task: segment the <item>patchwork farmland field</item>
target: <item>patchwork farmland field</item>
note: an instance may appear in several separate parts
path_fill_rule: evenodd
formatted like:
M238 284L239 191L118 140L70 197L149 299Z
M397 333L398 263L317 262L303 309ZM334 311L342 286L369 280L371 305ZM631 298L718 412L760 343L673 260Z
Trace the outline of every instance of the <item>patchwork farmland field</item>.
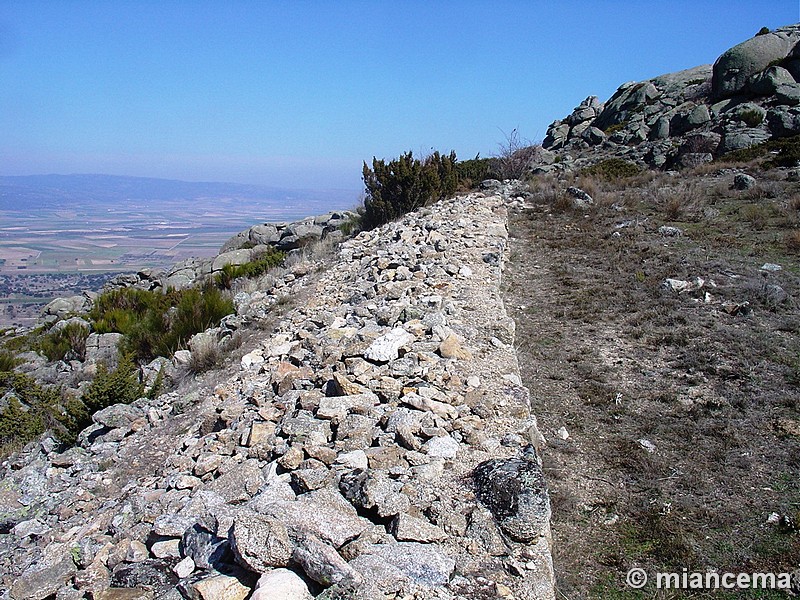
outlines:
M159 203L158 207L136 205L108 207L91 206L75 211L45 209L20 211L0 210L0 274L27 273L130 271L152 266L165 266L189 257L207 257L215 255L223 242L237 232L258 222L289 221L334 209L350 208L346 202L299 202L290 205L272 206L256 201L210 199L204 202L195 200L189 205L183 202Z
M164 267L187 258L215 256L223 243L234 234L257 223L299 220L306 216L355 207L357 194L351 191L303 192L234 189L232 194L216 188L205 197L189 190L184 197L170 198L157 191L142 191L135 195L144 199L123 198L111 185L106 199L102 191L89 193L77 201L75 191L47 190L32 200L30 190L17 191L1 184L10 178L0 178L0 327L30 324L45 303L52 299L99 287L112 274L135 271L149 267ZM127 182L134 178L118 178Z

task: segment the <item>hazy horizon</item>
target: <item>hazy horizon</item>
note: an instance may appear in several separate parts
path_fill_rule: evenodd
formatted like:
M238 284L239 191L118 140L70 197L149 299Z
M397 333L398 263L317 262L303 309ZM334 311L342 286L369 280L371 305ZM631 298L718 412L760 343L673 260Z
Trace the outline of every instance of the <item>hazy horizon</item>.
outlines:
M266 190L291 191L298 192L317 192L332 191L351 192L360 190L364 186L350 187L331 187L327 188L311 187L290 187L235 181L172 178L168 177L157 177L133 175L124 175L116 173L100 173L78 172L68 173L41 172L37 173L10 174L0 173L0 181L11 179L42 178L52 177L57 178L76 178L80 177L132 179L184 183L196 185L226 185L259 188Z

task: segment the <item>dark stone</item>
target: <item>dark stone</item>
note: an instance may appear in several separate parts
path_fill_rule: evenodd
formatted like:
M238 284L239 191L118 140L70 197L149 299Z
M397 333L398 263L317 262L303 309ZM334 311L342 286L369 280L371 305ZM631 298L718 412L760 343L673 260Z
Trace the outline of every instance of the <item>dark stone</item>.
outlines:
M131 588L140 587L160 588L165 587L172 587L179 581L171 569L178 561L174 559L148 559L138 563L121 563L114 569L111 579L111 587Z
M198 568L205 569L217 568L223 565L236 563L228 539L218 537L198 523L184 531L179 547L182 557L190 556Z
M753 188L757 183L755 179L751 175L740 173L735 176L733 182L733 188L737 190L747 190Z
M497 521L502 531L514 540L521 542L530 542L535 540L549 523L551 513L548 493L544 477L533 447L528 446L520 458L488 460L478 465L473 472L478 498L491 512Z

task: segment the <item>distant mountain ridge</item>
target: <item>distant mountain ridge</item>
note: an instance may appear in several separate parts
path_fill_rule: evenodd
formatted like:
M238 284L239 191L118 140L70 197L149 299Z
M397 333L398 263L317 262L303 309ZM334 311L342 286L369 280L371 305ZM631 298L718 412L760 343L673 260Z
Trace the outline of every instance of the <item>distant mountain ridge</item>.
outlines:
M323 190L295 189L223 182L195 182L166 179L96 174L46 174L48 175L0 176L0 210L50 207L79 201L86 203L108 202L132 200L141 201L159 201L188 200L202 198L230 198L253 199L268 198L272 200L295 199L300 195L309 200L352 198L355 190Z

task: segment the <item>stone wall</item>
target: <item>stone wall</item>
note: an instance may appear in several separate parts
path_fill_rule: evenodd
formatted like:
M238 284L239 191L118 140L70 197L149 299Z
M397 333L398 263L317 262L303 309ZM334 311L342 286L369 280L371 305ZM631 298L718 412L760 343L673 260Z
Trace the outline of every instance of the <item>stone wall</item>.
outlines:
M336 260L320 273L314 264L283 290L307 298L288 312L274 331L243 356L238 369L212 391L183 396L176 393L101 410L77 447L59 454L50 440L35 444L2 465L0 492L0 594L15 598L119 598L378 598L456 599L490 598L547 599L554 597L549 528L550 505L537 451L543 441L521 380L514 348L514 324L504 309L499 290L507 246L506 209L502 196L478 193L445 201L342 243ZM246 306L251 313L260 296L253 294Z

